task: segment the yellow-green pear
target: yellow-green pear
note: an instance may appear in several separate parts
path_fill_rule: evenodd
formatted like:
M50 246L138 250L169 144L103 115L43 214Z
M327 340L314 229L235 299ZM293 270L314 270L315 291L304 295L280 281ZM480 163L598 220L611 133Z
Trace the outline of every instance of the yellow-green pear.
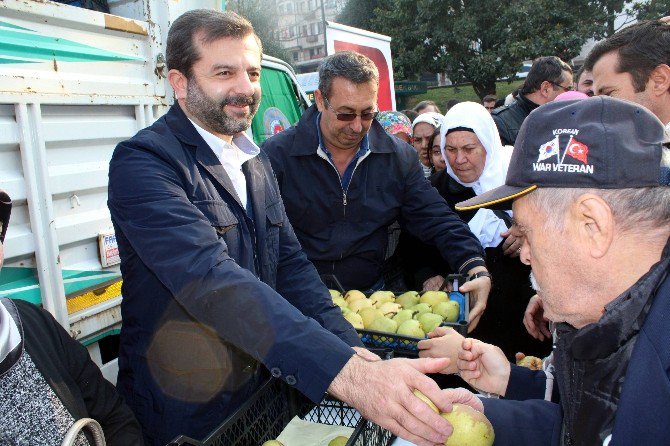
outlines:
M421 313L417 318L421 325L422 329L425 333L430 333L443 322L442 316L432 313Z
M342 436L338 436L331 440L328 444L328 446L345 446L349 439L348 437Z
M364 329L363 321L360 315L352 311L351 312L345 315L344 317L354 328L359 329Z
M426 303L421 303L409 308L415 312L414 318L416 319L417 318L419 314L428 313L432 311L432 310L430 305Z
M419 303L419 294L415 291L407 291L396 298L395 302L399 304L406 309L410 308Z
M445 302L449 300L448 293L443 291L426 291L420 298L420 303L427 303L432 307L436 306L440 302Z
M459 306L458 302L451 300L439 303L433 307L433 313L438 314L443 317L446 322L457 322L459 315Z
M363 308L368 307L373 307L373 306L369 299L359 299L352 302L351 301L348 305L351 311L358 312Z
M343 315L345 315L351 312L351 311L348 307L344 306L346 307L341 307L341 311Z
M397 322L399 326L404 322L408 320L412 319L413 314L414 314L412 310L406 309L405 309L398 311L398 312L393 318L393 320Z
M394 302L395 296L393 292L389 291L376 291L369 296L369 298L372 302L374 306L378 307L384 303L389 302Z
M425 334L422 329L419 321L414 319L410 319L400 324L397 330L397 334L405 336L420 338L424 338Z
M367 328L370 330L378 331L388 333L395 333L398 327L397 323L391 319L387 317L383 316L384 317L376 318Z
M448 413L442 413L441 416L447 420L453 427L453 431L444 444L447 446L460 446L464 445L473 446L492 446L495 438L493 427L484 414L467 405L454 403L452 411Z
M381 310L373 307L368 307L360 309L359 313L361 317L365 328L368 329L371 323L376 319L384 316Z
M402 307L398 304L393 302L386 302L378 306L378 307L383 314L391 317L396 314L401 308Z
M342 297L342 296L341 292L337 290L329 289L329 292L331 296L331 298Z
M439 414L440 413L436 405L424 394L420 391L416 389L413 392L415 396L416 396L423 401L435 412Z
M341 308L347 306L346 300L341 296L337 296L332 298L332 300L334 304Z
M345 301L349 304L355 300L364 299L366 298L365 294L358 290L350 290L344 295Z
M262 446L284 446L284 444L277 440L271 440L264 442Z

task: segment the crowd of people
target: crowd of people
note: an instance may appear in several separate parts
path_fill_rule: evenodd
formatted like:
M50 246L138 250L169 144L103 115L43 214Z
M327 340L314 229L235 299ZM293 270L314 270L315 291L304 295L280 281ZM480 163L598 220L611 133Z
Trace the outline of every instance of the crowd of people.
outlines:
M485 413L494 426L497 444L533 445L662 444L670 437L670 332L666 326L670 302L670 187L670 26L666 20L638 22L596 45L575 77L571 66L554 56L537 58L512 103L503 106L491 94L479 102L448 103L444 114L429 100L409 111L377 111L379 72L369 58L346 50L323 59L314 103L295 125L257 146L245 134L260 103L262 43L247 20L231 12L192 10L175 20L167 34L167 75L177 100L164 117L116 147L109 168L109 207L119 246L124 297L117 388L106 382L86 351L44 311L27 303L0 299L0 443L58 445L77 418L92 418L100 424L109 445L164 445L180 434L202 439L238 408L270 377L282 380L316 403L326 392L356 408L367 419L418 445L444 444L453 428L412 392L419 389L444 413L460 402ZM371 292L391 286L386 270L393 253L403 273L400 286L417 291L443 289L447 275L457 272L470 278L458 289L471 297L467 338L440 326L419 344L420 358L383 360L368 350L331 300L327 285L331 277L345 288ZM456 373L482 397L464 389L442 389L427 375ZM11 206L10 195L0 190L0 267ZM546 357L543 371L533 371L511 364L518 352ZM389 253L389 227L402 228L397 250ZM90 433L81 433L76 444L95 444Z

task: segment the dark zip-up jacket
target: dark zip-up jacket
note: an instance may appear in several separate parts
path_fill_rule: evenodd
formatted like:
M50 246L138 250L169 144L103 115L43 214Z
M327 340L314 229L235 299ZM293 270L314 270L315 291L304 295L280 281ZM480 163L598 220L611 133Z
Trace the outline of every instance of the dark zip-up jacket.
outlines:
M539 106L522 95L519 95L515 102L507 106L497 108L492 112L492 116L497 128L503 145L514 145L521 126L523 122L530 113Z
M336 169L319 146L316 124L317 108L313 106L305 112L297 125L276 135L265 142L263 149L269 157L276 175L289 218L306 253L321 274L334 274L346 289L368 289L380 280L386 252L389 226L396 221L424 242L437 246L454 271L462 272L484 264L482 247L465 223L448 207L446 202L424 177L417 154L411 146L390 135L374 120L368 133L370 151L359 159L347 190L343 189Z
M149 444L165 444L180 433L201 439L246 400L261 382L259 363L314 401L319 401L335 376L355 352L349 346L362 345L354 329L346 322L299 245L287 217L269 161L262 153L243 164L252 212L250 216L243 207L222 164L176 103L165 116L116 148L110 164L108 204L118 240L123 278L122 326L118 386L141 423Z
M666 445L670 436L670 308L670 279L668 272L670 261L670 241L664 249L662 259L632 287L607 306L605 314L600 321L577 330L564 324L559 327L558 345L555 354L555 378L560 394L560 405L547 401L530 399L525 401L495 400L484 400L485 413L493 425L496 433L496 444L571 446L594 445ZM512 373L507 392L518 399L522 387L535 389L535 397L541 397L543 372Z

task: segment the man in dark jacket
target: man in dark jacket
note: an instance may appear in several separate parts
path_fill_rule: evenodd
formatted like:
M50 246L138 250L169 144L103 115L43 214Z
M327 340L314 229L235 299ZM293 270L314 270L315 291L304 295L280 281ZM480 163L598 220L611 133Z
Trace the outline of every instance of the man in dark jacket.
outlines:
M260 100L261 44L248 21L235 14L193 9L174 21L167 39L168 78L178 100L163 118L117 146L110 165L109 206L118 241L124 280L118 386L141 423L148 445L163 445L179 434L202 439L251 396L267 373L295 387L314 402L320 401L326 391L357 408L364 416L417 443L429 445L443 441L451 427L411 394L418 387L448 411L450 399L424 374L445 368L447 362L383 361L363 349L355 330L346 322L299 245L287 216L268 160L245 134Z
M125 405L112 384L105 380L96 364L91 359L85 347L71 337L47 311L26 302L0 298L0 445L46 445L60 446L77 420L90 417L101 426L107 446L133 446L142 445L142 435L140 427L130 409ZM0 270L4 259L4 240L11 210L11 201L7 193L0 189ZM95 444L89 431L77 435L76 445Z
M502 355L472 340L464 340L459 367L463 378L477 388L522 401L485 399L485 414L493 424L499 444L534 445L665 444L670 435L670 331L667 323L670 301L670 189L659 184L660 159L664 130L661 122L646 109L634 104L605 97L553 103L531 113L521 130L505 185L457 205L457 209L508 208L511 201L518 232L525 237L519 258L531 266L536 289L542 299L545 317L558 324L553 377L560 396L560 404L541 400L546 393L545 373L510 367Z
M475 277L460 290L472 292L473 300L470 316L471 328L475 326L484 309L491 284L484 262L482 248L465 223L451 211L444 200L424 177L416 152L407 144L387 134L374 118L377 110L378 71L371 59L353 52L340 52L324 59L319 70L319 88L315 92L316 104L305 113L297 125L269 139L263 146L273 166L290 220L307 255L321 274L334 274L346 289L380 289L384 286L382 272L388 238L388 228L395 220L421 240L436 246L454 271Z
M554 100L559 94L573 89L572 70L569 65L556 56L546 56L535 60L519 92L517 99L511 105L497 108L491 113L497 127L503 145L514 145L522 123L531 111L544 104Z

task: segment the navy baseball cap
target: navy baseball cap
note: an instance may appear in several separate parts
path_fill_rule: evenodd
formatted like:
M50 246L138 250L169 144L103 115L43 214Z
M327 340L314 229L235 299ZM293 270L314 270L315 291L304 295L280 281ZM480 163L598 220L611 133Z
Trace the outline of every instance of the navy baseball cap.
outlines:
M11 212L12 202L8 194L4 190L0 189L0 243L4 243L4 241Z
M611 189L638 188L659 186L659 178L662 147L665 137L663 125L654 114L638 104L603 96L588 99L552 102L537 108L523 122L513 150L505 184L468 200L456 204L456 210L470 210L483 207L491 209L511 209L513 199L523 196L538 188L578 188Z

